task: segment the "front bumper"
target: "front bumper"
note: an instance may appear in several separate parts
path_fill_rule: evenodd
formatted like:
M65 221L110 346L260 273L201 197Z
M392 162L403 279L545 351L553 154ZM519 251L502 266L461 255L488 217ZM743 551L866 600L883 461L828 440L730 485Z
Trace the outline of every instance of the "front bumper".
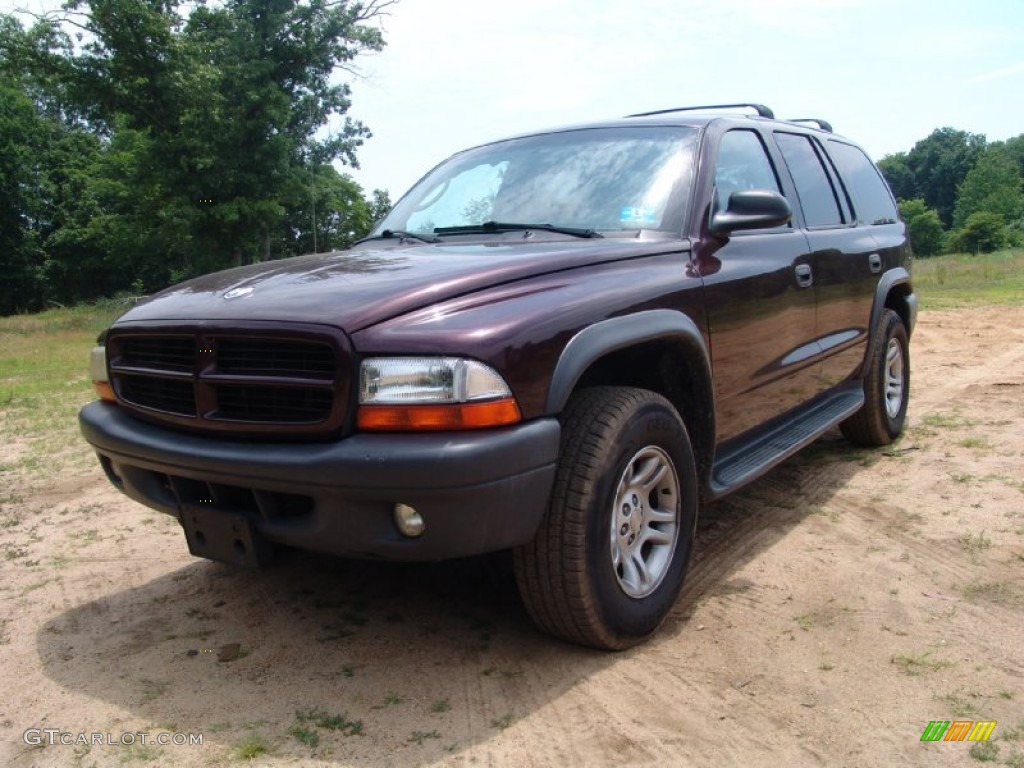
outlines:
M79 417L82 433L96 451L110 480L130 498L175 517L184 525L192 552L215 559L252 564L262 561L267 542L347 556L426 561L481 554L525 543L533 537L545 510L553 482L561 429L556 419L541 419L506 428L473 432L417 434L357 434L333 443L260 443L184 434L140 421L114 405L98 401L83 407ZM425 532L418 538L404 537L393 521L393 506L399 502L415 507L426 521ZM231 541L211 541L204 551L195 538L195 521L221 539L244 527L234 547L246 550L233 557Z

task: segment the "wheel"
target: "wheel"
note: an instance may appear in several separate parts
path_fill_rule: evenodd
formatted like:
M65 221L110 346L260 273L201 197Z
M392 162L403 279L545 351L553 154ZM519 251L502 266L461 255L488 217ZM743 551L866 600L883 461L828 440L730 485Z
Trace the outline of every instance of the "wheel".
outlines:
M909 345L906 329L900 316L890 309L885 309L882 314L872 342L873 353L864 378L865 403L858 412L841 423L840 428L845 437L855 443L871 446L879 446L891 444L904 430L909 397L910 371Z
M641 641L659 626L679 594L692 545L697 516L698 494L695 461L687 431L677 412L665 398L647 390L622 387L597 387L580 391L571 398L563 414L560 460L548 509L534 540L514 551L514 567L519 592L531 617L544 630L568 641L608 650L624 649Z

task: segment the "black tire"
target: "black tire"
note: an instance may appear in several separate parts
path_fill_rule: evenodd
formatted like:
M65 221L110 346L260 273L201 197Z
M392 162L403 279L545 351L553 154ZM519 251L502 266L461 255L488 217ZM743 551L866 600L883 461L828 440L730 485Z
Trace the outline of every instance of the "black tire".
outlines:
M563 414L560 458L549 507L533 542L514 550L514 566L519 592L529 614L543 630L568 641L607 650L625 649L643 640L660 625L678 596L690 555L697 518L698 492L694 456L685 426L673 406L661 396L647 390L622 387L597 387L574 393ZM652 577L644 582L642 572Z
M871 355L864 380L865 403L860 410L839 425L843 435L852 442L868 446L882 446L890 444L902 433L905 425L910 389L910 358L907 332L901 317L891 309L884 309L872 340Z

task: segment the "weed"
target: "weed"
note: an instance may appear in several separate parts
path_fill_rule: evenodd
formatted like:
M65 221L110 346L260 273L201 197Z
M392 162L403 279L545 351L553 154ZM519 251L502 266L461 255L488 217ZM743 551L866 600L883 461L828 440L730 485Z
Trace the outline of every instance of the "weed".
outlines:
M343 666L341 669L341 674L345 677L349 678L354 677L355 672L353 666Z
M819 666L820 671L830 671L834 669L834 666L831 662L823 661Z
M422 745L426 739L440 739L440 733L436 730L429 731L431 732L414 731L406 741L414 742L418 745L422 746Z
M146 678L142 678L140 681L142 688L142 699L143 703L148 703L155 700L164 694L171 683L164 681L157 681Z
M139 762L152 762L158 760L162 751L153 746L139 743L135 743L125 747L125 751L120 755L120 763Z
M396 706L404 703L404 699L393 692L388 692L385 696L383 703L372 708L377 709L383 709L392 706Z
M1009 585L1003 582L973 582L962 588L963 597L970 602L982 600L998 604L1010 604L1020 600L1019 593Z
M317 732L296 724L288 730L289 735L293 736L296 740L308 747L313 748L319 745L320 738Z
M982 531L977 534L966 534L959 539L965 548L972 552L977 553L989 549L992 545L992 540L985 536L985 532Z
M960 695L962 694L949 694L936 697L938 701L943 702L947 711L954 716L960 718L964 718L979 714L980 708L968 697L976 697L976 694Z
M999 693L1000 697L1007 700L1013 700L1015 696L1014 692L1008 689L1002 689Z
M809 631L814 625L814 620L809 614L802 614L794 617L794 619L803 631Z
M252 760L260 756L269 752L269 746L265 739L259 734L250 734L238 744L236 746L234 752L235 757L242 760Z
M955 482L961 484L966 484L970 482L975 479L974 476L968 473L951 473L950 478Z
M990 450L994 447L992 443L983 438L970 437L960 441L959 445L965 448L971 449Z
M1005 763L1010 768L1024 768L1024 752L1015 752L1006 758Z
M919 676L927 672L934 672L952 666L952 662L943 660L931 659L932 651L927 652L907 655L892 656L891 661L902 669L903 672L909 676Z
M1002 729L1000 734L1002 739L1008 741L1024 741L1024 719L1020 719L1015 727L1008 729Z
M970 747L968 754L974 759L980 762L994 762L998 759L999 745L992 741L985 741L983 742L977 742Z
M296 712L296 721L300 724L310 723L316 727L323 729L338 731L347 736L362 735L363 731L363 724L361 720L350 721L344 714L329 715L321 710L314 709Z
M451 707L449 700L447 699L436 700L431 704L430 711L434 713L442 713L450 711Z
M500 718L492 719L491 723L491 727L501 730L508 728L511 724L513 719L512 713L507 713Z

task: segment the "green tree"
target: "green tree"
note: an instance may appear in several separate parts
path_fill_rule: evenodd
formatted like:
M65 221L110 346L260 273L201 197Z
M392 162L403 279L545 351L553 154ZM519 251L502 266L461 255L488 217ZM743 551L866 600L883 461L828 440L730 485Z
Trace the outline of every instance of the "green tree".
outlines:
M381 31L369 22L392 3L386 1L314 0L228 0L215 6L199 2L186 17L181 0L70 0L63 11L43 18L11 48L22 69L31 73L62 115L90 127L102 139L101 156L91 167L85 196L96 208L52 242L64 247L101 246L109 269L126 285L141 279L148 288L216 268L289 254L295 236L287 230L309 198L307 186L295 181L336 160L355 166L355 153L370 131L346 115L351 105L348 85L331 82L335 69L349 67L357 55L383 47ZM84 33L78 47L67 44L66 28ZM365 217L361 189L352 215ZM337 126L326 139L319 134L329 120ZM360 218L348 230L366 227ZM49 268L56 275L59 262Z
M917 183L913 172L907 164L907 154L902 152L891 155L887 155L880 160L878 165L897 200L908 200L918 197Z
M371 226L381 220L390 211L393 206L388 190L378 189L373 190L371 198L367 201L370 211L370 216Z
M954 227L963 228L972 214L979 212L997 213L1008 223L1018 223L1024 216L1024 182L1016 160L1003 143L995 143L988 146L980 156L960 187L954 211Z
M900 213L907 225L911 241L915 254L922 256L931 256L940 253L943 244L944 232L940 219L935 211L927 207L922 199L912 199L898 202Z
M947 250L951 252L978 253L988 253L1004 247L1009 243L1006 222L1000 214L984 211L979 211L970 215L966 221L963 228L950 233L947 244Z
M906 156L905 165L913 175L915 187L913 196L922 198L927 206L935 210L946 227L952 225L954 208L959 188L985 146L987 139L983 136L947 127L934 130L927 138L916 143Z

